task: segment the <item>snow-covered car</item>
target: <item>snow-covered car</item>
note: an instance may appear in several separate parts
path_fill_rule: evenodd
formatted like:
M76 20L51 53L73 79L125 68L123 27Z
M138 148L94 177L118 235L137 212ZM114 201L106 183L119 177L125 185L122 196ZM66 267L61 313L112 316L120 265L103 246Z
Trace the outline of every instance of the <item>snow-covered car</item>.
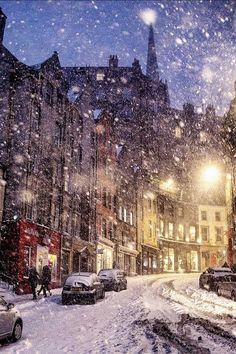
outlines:
M113 290L118 292L121 290L126 290L127 288L127 281L125 273L123 271L116 269L103 269L99 271L98 275L100 279L100 281L104 284L105 288L105 290Z
M94 273L79 272L81 273L73 273L69 276L67 278L64 284L62 294L62 303L65 304L71 303L75 303L82 299L86 299L91 300L94 305L99 298L104 299L105 295L104 285L100 281L99 277Z
M226 281L219 283L217 290L217 294L220 296L223 296L231 299L234 301L236 301L236 274L233 274L226 277Z
M199 287L203 289L204 288L208 290L209 291L217 291L218 287L221 282L225 281L227 276L233 274L232 270L230 268L218 267L210 267L206 269L206 271L201 274L199 280Z
M0 298L0 340L7 338L12 338L10 339L14 342L20 339L22 335L23 326L23 322L19 312L18 311L14 306L15 305L11 303L7 303L1 295Z

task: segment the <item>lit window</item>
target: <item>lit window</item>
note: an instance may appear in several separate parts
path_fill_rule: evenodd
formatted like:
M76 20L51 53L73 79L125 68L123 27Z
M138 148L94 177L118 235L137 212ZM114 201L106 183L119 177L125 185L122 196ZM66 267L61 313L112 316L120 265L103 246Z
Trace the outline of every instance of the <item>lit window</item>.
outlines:
M130 215L130 225L133 225L133 212L131 210Z
M179 224L178 227L178 238L181 240L183 240L184 236L184 225L183 224Z
M123 218L124 222L127 222L127 212L126 208L123 208Z
M164 221L162 220L160 220L160 236L163 237L164 235Z
M194 226L190 226L189 232L190 236L190 241L196 241L196 227Z
M174 226L173 223L168 223L168 232L169 230L168 234L169 238L173 238L173 230Z
M182 132L180 127L178 126L176 126L175 131L175 137L177 138L181 138Z
M99 81L103 81L104 79L104 75L105 77L104 73L99 72L101 73L98 72L96 76L96 80Z
M153 221L149 220L149 237L152 238L152 222Z
M178 216L180 217L184 217L184 211L183 207L178 207L177 212Z

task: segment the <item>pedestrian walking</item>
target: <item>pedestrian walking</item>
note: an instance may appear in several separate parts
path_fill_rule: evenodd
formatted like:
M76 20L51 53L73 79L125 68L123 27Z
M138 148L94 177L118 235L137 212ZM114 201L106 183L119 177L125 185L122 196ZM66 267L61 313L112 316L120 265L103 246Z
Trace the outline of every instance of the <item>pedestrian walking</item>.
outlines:
M44 297L47 297L47 290L50 296L51 294L50 288L51 280L51 270L48 265L46 265L43 267L42 274L42 283L41 287L38 291L38 296L43 290Z
M38 283L39 275L36 269L37 268L33 266L33 267L30 268L29 273L29 281L33 296L33 300L37 299L36 298L36 288Z

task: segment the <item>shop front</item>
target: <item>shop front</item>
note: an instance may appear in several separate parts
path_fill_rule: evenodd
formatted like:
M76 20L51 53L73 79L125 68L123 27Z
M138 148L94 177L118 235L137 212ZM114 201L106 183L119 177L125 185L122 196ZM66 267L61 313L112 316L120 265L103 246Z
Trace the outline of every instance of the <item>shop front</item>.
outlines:
M145 245L142 245L142 273L143 275L148 274L154 274L159 273L160 270L158 258L159 254L159 250L158 248Z
M162 247L160 255L160 266L163 272L177 272L181 273L186 272L198 272L200 269L200 253L199 246L194 244L189 244L178 242L174 242L162 241Z
M118 265L119 269L123 270L127 275L132 276L136 275L137 274L136 267L136 260L138 253L139 252L135 250L124 246L119 246L118 249Z
M100 239L97 245L97 272L98 272L102 269L109 269L113 268L114 262L114 248L115 246L113 242L107 239L102 241Z
M32 292L29 285L29 269L32 267L36 267L40 277L42 274L42 270L45 265L50 266L52 278L51 285L52 288L59 287L61 283L60 275L61 251L61 237L60 233L41 225L25 220L17 220L19 221L6 223L5 226L7 229L6 235L3 240L1 246L5 260L6 271L7 275L15 279L17 283L16 293L20 294Z

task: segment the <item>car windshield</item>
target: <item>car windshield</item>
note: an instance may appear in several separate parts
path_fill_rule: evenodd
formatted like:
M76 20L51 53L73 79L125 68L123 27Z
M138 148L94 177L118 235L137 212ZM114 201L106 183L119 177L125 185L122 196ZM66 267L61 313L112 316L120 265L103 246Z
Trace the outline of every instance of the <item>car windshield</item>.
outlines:
M98 275L103 277L107 277L105 276L111 277L115 276L115 274L114 270L101 270Z

